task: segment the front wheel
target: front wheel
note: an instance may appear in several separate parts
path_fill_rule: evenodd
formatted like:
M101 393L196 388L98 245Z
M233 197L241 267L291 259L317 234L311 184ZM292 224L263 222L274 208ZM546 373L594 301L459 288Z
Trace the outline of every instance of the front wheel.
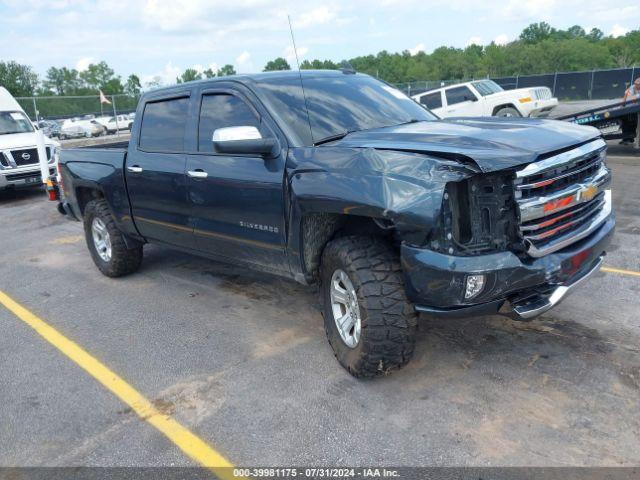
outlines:
M401 267L397 253L383 241L366 237L349 236L337 239L328 244L323 253L321 269L321 289L325 330L330 344L339 363L354 377L375 377L405 366L411 358L414 350L417 320L417 314L406 298Z
M518 110L512 107L504 107L497 111L495 114L496 117L521 117L521 115Z
M95 264L104 275L110 277L118 277L130 274L139 269L143 256L143 250L141 246L129 249L126 245L122 234L117 227L105 200L101 199L91 200L86 206L83 218L86 242Z

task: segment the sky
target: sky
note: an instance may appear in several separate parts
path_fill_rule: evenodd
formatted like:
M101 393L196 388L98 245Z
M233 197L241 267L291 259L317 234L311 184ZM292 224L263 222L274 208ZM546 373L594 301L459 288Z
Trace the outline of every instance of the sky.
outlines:
M105 60L122 78L136 72L144 83L158 76L165 83L172 83L185 68L203 69L231 64L241 73L261 71L268 60L283 56L295 67L287 16L291 16L300 61L315 58L337 61L361 55L374 54L383 49L393 52L408 50L415 53L421 50L429 53L439 46L464 47L469 44L505 43L516 38L522 29L533 22L545 21L559 29L578 24L587 30L596 26L608 35L618 36L640 27L640 0L473 0L352 0L348 1L258 0L0 0L0 60L13 60L30 65L43 77L50 66L85 69L88 64Z

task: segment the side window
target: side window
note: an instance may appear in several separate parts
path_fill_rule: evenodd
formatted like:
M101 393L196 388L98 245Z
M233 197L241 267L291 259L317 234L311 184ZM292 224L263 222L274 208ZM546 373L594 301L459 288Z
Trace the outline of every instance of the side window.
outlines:
M142 149L155 151L180 152L184 150L184 140L189 98L185 97L146 103L141 124L139 145Z
M425 95L420 98L420 103L424 105L429 109L437 109L442 107L442 103L441 92L440 91Z
M462 86L461 87L457 87L446 90L445 91L446 96L448 105L451 105L468 101L473 101L477 100L477 99L467 86Z
M202 99L199 124L198 139L198 150L202 152L213 152L213 144L212 140L214 131L220 128L239 126L252 126L258 129L263 137L269 136L268 135L253 111L246 103L237 97L229 94L212 94L208 95L203 95Z

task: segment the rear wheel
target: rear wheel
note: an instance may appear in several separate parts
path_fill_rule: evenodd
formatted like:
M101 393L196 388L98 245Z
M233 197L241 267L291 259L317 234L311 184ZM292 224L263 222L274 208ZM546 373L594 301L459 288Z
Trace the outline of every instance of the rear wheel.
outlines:
M141 246L130 249L126 246L123 236L116 226L105 200L99 199L91 201L86 205L83 218L86 242L94 262L100 271L108 277L117 277L127 275L139 269L143 256L143 250Z
M497 117L521 117L521 115L518 110L512 107L503 107L495 113L496 118Z
M339 363L355 377L374 377L402 367L408 363L414 351L417 317L416 312L405 296L404 284L398 255L391 247L382 241L365 237L343 237L329 243L323 253L321 271L321 293L323 297L323 310L325 329L329 342Z

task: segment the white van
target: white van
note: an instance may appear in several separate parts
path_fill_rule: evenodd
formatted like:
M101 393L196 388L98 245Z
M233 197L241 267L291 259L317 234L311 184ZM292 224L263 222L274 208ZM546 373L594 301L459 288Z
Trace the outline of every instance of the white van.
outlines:
M36 128L19 104L6 89L0 86L0 190L12 188L36 185L42 185L50 175L54 174L60 146L58 142L44 136L42 132Z

